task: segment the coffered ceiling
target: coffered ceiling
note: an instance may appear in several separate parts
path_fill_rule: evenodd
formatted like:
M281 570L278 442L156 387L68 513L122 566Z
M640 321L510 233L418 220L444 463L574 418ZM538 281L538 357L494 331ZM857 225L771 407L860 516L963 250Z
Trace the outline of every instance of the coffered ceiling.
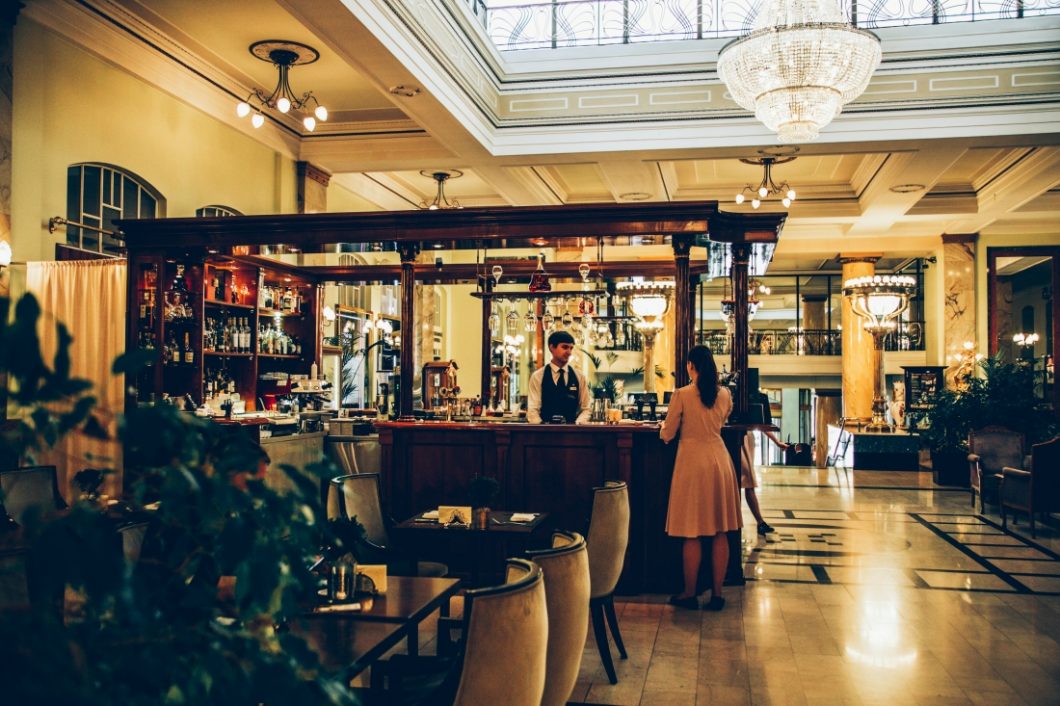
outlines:
M730 210L751 210L731 203L738 190L761 181L761 168L738 161L775 148L771 134L730 102L712 67L721 41L500 54L477 35L461 1L316 0L31 0L23 15L61 33L131 73L179 97L290 156L309 161L334 174L331 181L384 210L411 209L434 196L435 183L420 170L460 169L464 176L445 185L447 194L470 206L718 199ZM936 248L942 233L1001 232L1060 235L1060 49L1054 41L1060 20L1037 17L1024 34L1014 38L1015 23L998 24L1007 34L978 23L936 28L900 28L883 37L885 60L867 96L831 125L819 142L788 150L798 158L775 168L775 181L787 181L798 193L776 256L798 266L826 262L840 251L885 251L897 257L924 255ZM272 90L276 70L247 53L251 42L274 38L300 41L320 50L319 62L291 70L295 92L313 91L332 116L313 133L304 133L296 116L275 116L259 131L234 115L234 102L255 87ZM944 38L916 45L912 31L934 31ZM932 64L924 46L945 57ZM914 91L896 98L889 86ZM1011 47L1019 40L1026 44L1017 58ZM972 42L994 43L973 53ZM768 200L763 209L781 208Z

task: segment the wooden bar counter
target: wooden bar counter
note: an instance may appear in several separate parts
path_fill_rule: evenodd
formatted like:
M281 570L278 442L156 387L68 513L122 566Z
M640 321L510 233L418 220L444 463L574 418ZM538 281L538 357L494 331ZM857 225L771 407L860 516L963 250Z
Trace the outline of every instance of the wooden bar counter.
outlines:
M442 505L466 505L471 477L478 475L493 477L501 484L493 509L548 513L556 528L587 532L594 490L608 480L622 480L629 485L631 512L629 549L619 589L622 593L671 592L680 584L680 544L663 533L676 445L661 443L657 424L581 425L542 425L478 422L383 422L377 424L382 452L382 476L384 503L392 516L400 522L416 513Z

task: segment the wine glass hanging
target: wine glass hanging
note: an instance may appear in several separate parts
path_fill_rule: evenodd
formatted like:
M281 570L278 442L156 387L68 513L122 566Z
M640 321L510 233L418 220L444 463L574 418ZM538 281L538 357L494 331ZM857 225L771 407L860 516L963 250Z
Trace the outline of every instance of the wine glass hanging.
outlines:
M524 318L524 325L525 331L530 332L536 331L537 325L537 318L533 311L533 303L531 302L528 306L527 312Z

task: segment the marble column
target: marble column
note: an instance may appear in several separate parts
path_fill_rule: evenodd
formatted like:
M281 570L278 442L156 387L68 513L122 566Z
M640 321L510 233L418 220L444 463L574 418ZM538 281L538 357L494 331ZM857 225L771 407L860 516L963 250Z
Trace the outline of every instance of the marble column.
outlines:
M825 468L827 464L827 459L832 450L828 444L828 425L837 425L842 412L842 395L841 390L831 389L816 389L815 447L815 463L818 468Z
M695 309L691 307L689 263L690 250L694 236L687 234L675 234L672 239L672 245L675 261L675 287L673 307L675 321L674 328L673 372L675 377L674 383L675 387L680 387L688 383L686 364L688 352L692 345L692 316Z
M843 296L841 317L842 325L842 386L843 416L846 420L867 423L871 417L875 371L875 356L873 338L864 328L862 320L853 312L849 299ZM880 255L841 255L843 282L852 278L875 275L875 264Z
M965 342L976 343L975 288L975 263L977 234L943 234L943 256L942 260L945 305L943 327L943 349L944 361L949 366L945 375L948 385L954 385L953 376L960 362L965 356Z
M803 353L809 355L824 355L825 339L819 334L827 328L825 304L828 295L822 294L804 294L802 298L801 327L804 332L813 332L803 336Z
M305 161L297 161L296 165L297 179L297 213L302 214L327 212L327 191L331 175L323 169Z

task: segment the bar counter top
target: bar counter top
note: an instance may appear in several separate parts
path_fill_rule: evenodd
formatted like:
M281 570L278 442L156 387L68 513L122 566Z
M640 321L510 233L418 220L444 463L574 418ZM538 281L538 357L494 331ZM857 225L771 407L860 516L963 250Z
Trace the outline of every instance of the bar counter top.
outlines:
M380 429L423 429L464 431L468 430L481 431L529 431L559 434L574 433L616 433L625 432L638 433L651 432L658 434L661 422L630 422L615 424L594 423L578 424L531 424L524 422L479 420L470 422L460 421L414 420L416 421L391 421L375 422L375 428Z

